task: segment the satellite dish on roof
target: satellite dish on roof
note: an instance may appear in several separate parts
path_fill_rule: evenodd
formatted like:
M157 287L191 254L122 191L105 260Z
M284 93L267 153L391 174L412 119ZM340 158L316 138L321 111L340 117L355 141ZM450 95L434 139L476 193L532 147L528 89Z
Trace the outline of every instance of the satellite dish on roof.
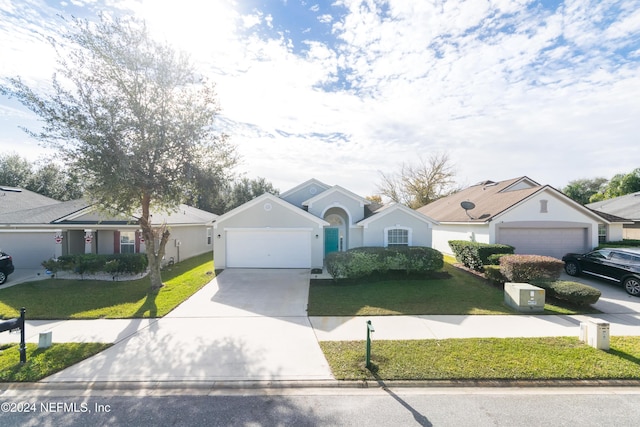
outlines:
M468 211L473 209L475 208L475 204L473 202L469 201L462 201L460 204L460 205L465 211L465 212L469 218L473 220L474 218L470 215Z
M475 208L475 204L473 202L469 201L462 201L460 204L461 206L465 211L474 209Z

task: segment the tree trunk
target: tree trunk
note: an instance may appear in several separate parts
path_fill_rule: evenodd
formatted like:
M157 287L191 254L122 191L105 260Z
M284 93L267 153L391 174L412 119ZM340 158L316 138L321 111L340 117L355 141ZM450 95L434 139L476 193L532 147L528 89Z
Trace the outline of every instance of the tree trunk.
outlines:
M161 262L165 254L165 248L169 238L170 233L165 224L158 227L154 228L149 220L150 216L149 208L150 204L150 197L143 195L142 204L142 215L139 221L143 236L145 240L146 252L148 260L149 275L150 281L150 287L151 291L155 291L159 289L163 286L161 275Z

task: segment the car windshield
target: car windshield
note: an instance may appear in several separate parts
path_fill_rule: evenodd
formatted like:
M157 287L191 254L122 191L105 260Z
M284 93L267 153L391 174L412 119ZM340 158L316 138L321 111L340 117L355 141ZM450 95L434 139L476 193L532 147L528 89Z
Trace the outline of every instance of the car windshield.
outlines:
M588 253L586 256L590 258L601 259L608 259L611 253L611 251L607 250L599 250Z

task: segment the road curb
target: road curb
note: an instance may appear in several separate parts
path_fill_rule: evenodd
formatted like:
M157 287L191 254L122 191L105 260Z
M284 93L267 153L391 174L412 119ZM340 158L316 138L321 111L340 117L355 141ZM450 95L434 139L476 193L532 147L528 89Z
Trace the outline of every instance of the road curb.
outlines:
M73 392L116 392L144 392L150 394L174 393L191 394L199 394L214 393L218 391L247 390L311 389L334 389L419 388L557 388L580 387L588 388L601 387L640 387L640 379L636 380L413 380L392 380L388 381L376 380L349 381L333 380L242 381L156 381L140 382L136 381L92 382L49 382L43 381L35 383L6 383L2 396L19 395L25 392L58 393Z

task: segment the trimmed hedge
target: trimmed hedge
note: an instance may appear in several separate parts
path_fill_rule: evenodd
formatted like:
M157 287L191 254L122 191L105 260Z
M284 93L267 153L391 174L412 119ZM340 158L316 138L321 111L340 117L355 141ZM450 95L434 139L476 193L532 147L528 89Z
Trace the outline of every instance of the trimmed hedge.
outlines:
M561 260L548 256L532 255L505 255L500 260L500 271L505 278L511 282L529 283L533 280L557 280L563 270L564 264Z
M398 271L404 271L408 274L413 273L426 273L440 270L444 267L443 255L437 250L427 247L394 247L390 248L378 247L363 247L349 250L345 252L332 252L325 257L325 265L327 270L334 280L341 278L355 279L365 277L374 273L385 273L391 270Z
M630 248L636 247L640 247L640 240L625 239L621 241L610 242L606 242L599 245L596 249L599 249L611 247L619 247L617 248L624 247Z
M466 241L458 240L451 240L448 243L458 261L467 267L477 271L482 271L484 265L490 264L489 257L496 254L513 254L515 249L514 247L508 245L498 244L490 244Z
M485 265L484 268L484 275L486 279L493 283L498 284L504 285L507 280L502 274L500 270L500 266L496 265Z
M92 254L79 254L75 255L67 255L61 256L56 259L52 259L42 262L43 267L55 273L59 271L71 271L82 275L87 274L94 274L100 272L104 272L115 275L124 274L140 274L146 271L148 264L146 254L110 254L106 255Z
M569 281L534 281L534 285L545 289L548 296L560 300L566 301L579 306L583 306L595 304L599 299L601 295L601 291L590 286L575 282Z

